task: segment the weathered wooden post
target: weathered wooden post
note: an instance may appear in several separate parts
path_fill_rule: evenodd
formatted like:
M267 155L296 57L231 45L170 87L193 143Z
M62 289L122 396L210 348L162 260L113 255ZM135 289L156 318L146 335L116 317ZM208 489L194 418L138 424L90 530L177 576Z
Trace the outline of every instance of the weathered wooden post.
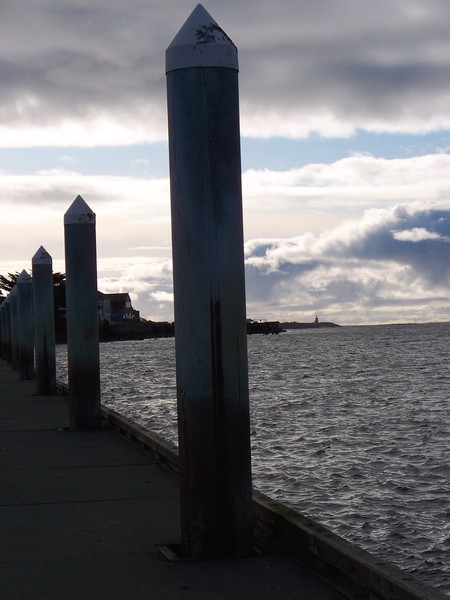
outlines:
M6 297L0 305L0 356L6 360L6 307L5 303L6 301Z
M10 313L11 309L10 296L9 294L4 301L2 307L4 313L5 331L4 329L5 343L5 360L9 363L11 363L11 320Z
M0 352L2 358L7 360L7 318L6 314L7 310L7 298L5 298L0 306L0 341L1 345Z
M4 312L2 306L3 308L3 301L0 305L0 357L4 359Z
M32 278L24 269L16 280L17 294L18 334L19 360L19 371L20 379L34 379L34 341L33 332L34 328L33 317L33 297Z
M251 481L248 378L241 180L237 48L202 6L198 5L168 48L166 54L174 282L179 444L181 471L180 482L183 545L191 557L242 556L252 552L251 519Z
M34 313L35 360L36 382L36 394L41 395L47 395L56 393L56 369L55 346L55 324L54 305L52 259L48 252L41 246L32 258L32 269Z
M11 352L11 303L9 294L5 301L6 307L6 328L7 348L6 350L7 354L6 358L8 363L11 364L12 357Z
M70 414L70 424L72 430L91 430L100 428L100 377L99 354L99 336L97 290L96 246L96 216L80 195L77 197L64 215L66 276L67 341Z
M17 299L17 285L14 285L10 292L10 312L11 334L11 362L12 370L19 370L19 352L18 329L18 322Z

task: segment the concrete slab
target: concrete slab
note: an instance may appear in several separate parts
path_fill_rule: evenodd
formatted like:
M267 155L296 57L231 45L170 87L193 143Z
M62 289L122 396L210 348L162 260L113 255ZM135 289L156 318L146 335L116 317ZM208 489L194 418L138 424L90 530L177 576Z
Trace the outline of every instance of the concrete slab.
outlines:
M35 469L0 472L0 505L8 505L77 502L139 498L169 497L177 495L178 491L174 482L167 486L167 481L161 475L160 466L153 464L148 465L100 466L89 468L70 468Z
M0 515L3 523L1 548L4 558L9 562L29 560L33 561L44 556L47 560L117 554L136 553L156 553L158 542L179 539L178 504L178 496L159 498L142 498L130 500L115 500L92 502L19 506L4 506L0 508Z
M89 467L149 464L149 456L132 445L123 442L120 437L113 435L109 431L87 432L70 432L63 429L35 430L6 432L0 430L0 451L4 457L0 464L0 470L13 470L21 468L33 469L38 466L40 469L51 468Z
M158 599L233 600L237 597L249 600L342 600L343 596L288 558L263 556L230 561L169 561L158 550L158 544L180 543L178 481L146 454L111 430L84 433L65 431L67 402L58 397L37 399L29 382L22 382L0 362L0 415L3 430L0 435L0 596L2 600L111 600Z
M18 399L15 395L12 399L8 395L8 391L1 387L4 380L0 380L1 395L6 398L0 402L0 431L22 431L65 428L69 426L69 415L67 398L58 396L50 397L46 397L30 396L26 399Z
M78 600L82 599L113 600L147 599L156 600L235 600L239 598L247 600L336 600L340 597L327 586L304 571L294 562L279 558L257 558L232 561L169 563L161 555L147 554L123 554L113 557L109 555L76 559L57 559L51 562L40 560L28 564L30 569L20 571L20 586L14 575L16 564L12 566L8 577L2 577L3 597L9 600Z

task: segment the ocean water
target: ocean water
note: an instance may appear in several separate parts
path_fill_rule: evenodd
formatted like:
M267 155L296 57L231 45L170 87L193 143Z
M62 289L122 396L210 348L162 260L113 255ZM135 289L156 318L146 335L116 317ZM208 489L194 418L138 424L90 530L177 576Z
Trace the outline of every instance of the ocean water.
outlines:
M450 593L450 323L353 327L289 331L277 336L248 336L253 483L255 487L325 525L341 536L409 572L445 593ZM174 339L153 339L136 342L101 343L102 402L176 443L176 399ZM65 347L58 347L58 379L66 379Z

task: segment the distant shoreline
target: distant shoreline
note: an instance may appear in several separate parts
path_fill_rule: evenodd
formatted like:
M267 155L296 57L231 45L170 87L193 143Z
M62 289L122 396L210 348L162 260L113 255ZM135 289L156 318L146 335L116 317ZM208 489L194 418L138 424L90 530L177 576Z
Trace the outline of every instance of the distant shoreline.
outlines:
M280 328L285 330L294 329L311 329L330 328L341 327L341 325L336 324L332 322L298 322L295 321L291 322L280 322Z
M99 342L128 341L139 341L147 339L175 337L174 323L139 320L112 323L104 323L100 330ZM395 326L402 327L414 325L427 325L431 324L442 325L450 323L450 321L418 323L417 322L401 323L357 324L350 324L340 325L333 322L320 321L308 322L286 321L256 321L247 319L247 334L272 334L276 335L288 330L309 330L351 327L390 327ZM58 335L57 344L67 343L66 335Z

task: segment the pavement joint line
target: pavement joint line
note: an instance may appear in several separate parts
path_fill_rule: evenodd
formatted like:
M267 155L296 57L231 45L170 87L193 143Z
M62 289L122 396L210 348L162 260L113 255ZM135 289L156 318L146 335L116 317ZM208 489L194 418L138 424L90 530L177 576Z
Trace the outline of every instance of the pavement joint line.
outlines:
M62 470L60 469L69 470L96 469L108 467L106 468L120 468L143 467L147 467L160 466L155 462L150 464L146 463L119 464L115 463L110 463L91 465L62 465L43 467L16 468L12 467L0 467L0 472L26 472L41 471Z
M150 496L128 497L119 498L97 499L65 501L47 502L29 502L21 503L17 502L4 504L0 503L0 508L45 506L71 505L95 503L132 502L151 501L157 498L168 499L172 499L178 496L174 495L160 496Z
M67 428L46 428L38 429L35 428L31 429L6 429L0 430L0 433L35 433L42 432L46 433L50 431L53 432L64 432L69 429Z
M136 557L149 556L153 558L156 557L160 558L161 553L154 543L150 549L138 552L134 551L116 551L108 550L107 557ZM0 565L29 564L40 564L49 562L49 559L39 557L35 558L31 557L24 559L18 559L6 560L0 559ZM86 553L82 556L87 559L91 557L96 557L95 553ZM65 561L67 556L63 555L58 559L52 559L52 561L57 560Z

